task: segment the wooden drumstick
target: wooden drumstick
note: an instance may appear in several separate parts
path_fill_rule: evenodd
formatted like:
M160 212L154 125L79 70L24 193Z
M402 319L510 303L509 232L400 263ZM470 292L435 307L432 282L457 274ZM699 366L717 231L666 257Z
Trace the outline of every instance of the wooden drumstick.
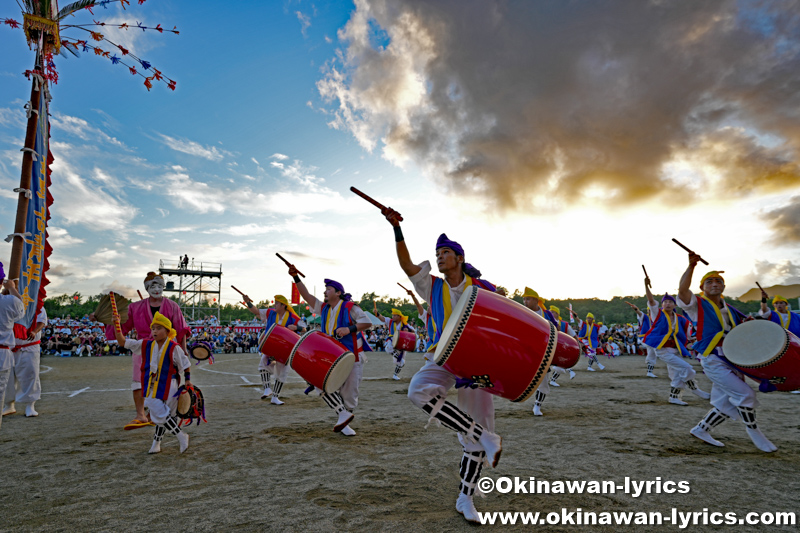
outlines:
M766 292L760 285L758 281L756 281L756 284L759 289L766 294Z
M140 291L138 290L137 289L137 293L141 301L142 300L144 299Z
M398 282L397 284L404 290L408 292L408 289L407 289L402 285Z
M674 242L686 251L691 254L696 254L692 250L687 247L674 238L672 238L673 243ZM701 258L700 257L699 261L706 265L709 265L709 263L703 259Z
M114 293L110 291L109 295L113 314L114 317L119 317L117 306ZM122 331L120 323L118 320L114 320L115 330L122 335Z
M390 209L383 205L351 185L350 190L367 201L380 209L382 214L385 216ZM397 212L397 221L403 221L403 217Z
M650 283L649 276L644 265L642 265L643 270L646 278L648 280L647 282L647 286L651 288L652 288L651 281Z
M276 256L282 260L286 265L286 266L294 268L297 272L298 275L304 278L306 277L303 273L296 269L296 268L293 264L288 261L278 253L276 253Z

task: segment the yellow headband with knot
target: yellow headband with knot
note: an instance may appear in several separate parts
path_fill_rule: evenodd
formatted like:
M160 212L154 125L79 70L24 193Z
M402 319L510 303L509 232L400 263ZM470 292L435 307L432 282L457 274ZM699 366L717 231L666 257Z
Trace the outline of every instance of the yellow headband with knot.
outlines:
M590 312L589 312L586 317L587 319L590 318L594 319L595 318L593 314Z
M789 302L784 297L777 295L773 298L772 302L774 306L777 302L783 302L787 304L787 306Z
M285 305L289 313L295 316L298 316L293 307L289 304L288 300L285 296L281 295L276 295L274 296L274 300L277 304L279 302Z
M177 335L176 330L172 328L172 324L171 321L159 312L156 312L151 323L151 329L153 325L159 325L165 328L168 332L168 340L174 339Z
M552 304L549 308L550 311L560 316L560 310L557 306L553 305Z
M400 310L393 308L392 311L392 315L396 315L400 317L403 324L406 325L408 320L408 317L403 314Z
M720 275L725 272L723 271L718 271L714 270L707 273L701 278L700 285L701 290L706 280L710 278L717 278L721 279L724 284L724 278Z
M538 293L532 289L528 287L525 287L524 292L522 296L524 298L536 298L537 300L541 300L541 299Z

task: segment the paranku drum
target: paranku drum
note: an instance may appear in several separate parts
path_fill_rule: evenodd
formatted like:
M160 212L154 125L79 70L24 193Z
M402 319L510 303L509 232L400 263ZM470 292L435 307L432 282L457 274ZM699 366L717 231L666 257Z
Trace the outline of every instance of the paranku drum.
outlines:
M353 368L355 361L355 355L346 347L335 339L319 331L312 331L303 335L297 342L291 352L288 362L289 366L305 380L326 393L333 393L343 385Z
M209 342L205 341L197 341L188 346L189 355L193 358L198 361L204 361L209 359L213 354L213 347Z
M392 342L394 349L400 351L414 351L416 346L416 336L414 332L407 331L403 331L399 328L397 328L393 337Z
M744 373L770 382L780 391L790 391L800 389L800 339L777 324L767 320L752 320L744 323L732 329L723 340L723 352L726 359Z
M259 351L263 354L274 359L280 363L287 364L293 349L300 337L297 333L283 326L274 323L266 332L262 332L259 337L258 344Z
M512 300L473 285L467 288L452 311L450 318L444 328L435 353L434 361L458 377L471 380L488 392L516 402L522 402L529 398L545 377L559 344L560 337L554 325L539 315ZM566 346L567 340L561 343Z

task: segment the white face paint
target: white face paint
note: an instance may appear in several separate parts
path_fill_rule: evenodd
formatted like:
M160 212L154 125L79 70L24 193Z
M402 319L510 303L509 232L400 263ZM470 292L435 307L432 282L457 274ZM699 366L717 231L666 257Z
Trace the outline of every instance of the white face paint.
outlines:
M145 287L149 295L155 298L161 298L165 287L165 283L162 278L155 278L145 283Z

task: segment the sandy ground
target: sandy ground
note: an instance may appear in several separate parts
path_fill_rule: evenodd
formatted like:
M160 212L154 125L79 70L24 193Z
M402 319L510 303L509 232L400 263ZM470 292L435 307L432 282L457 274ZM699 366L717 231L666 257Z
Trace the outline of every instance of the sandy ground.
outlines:
M36 404L40 417L6 416L0 430L0 531L223 531L465 531L471 528L453 508L457 493L460 450L454 433L439 427L424 429L426 417L405 398L410 377L422 364L421 354L412 354L399 382L389 379L393 367L388 354L378 353L367 362L354 428L359 434L351 439L332 432L334 416L321 399L302 395L304 385L295 374L284 389L285 406L274 406L259 398L256 354L219 355L214 365L193 366L192 381L205 392L208 424L190 427L190 448L180 456L175 437L165 435L162 454L148 455L153 428L124 432L121 427L135 414L128 385L131 360L127 357L81 358L43 357L43 399ZM783 393L760 394L759 422L766 435L780 448L776 454L761 454L750 442L741 423L728 421L714 432L727 446L717 449L687 434L708 409L708 402L685 393L687 408L667 404L669 385L663 363L657 364L658 379L645 378L643 357L622 357L605 362L606 371L588 373L582 360L575 380L563 378L544 403L544 417L532 417L532 400L521 405L495 398L497 431L504 437L504 453L497 469L484 468L484 475L560 480L661 480L690 481L691 493L632 496L624 494L492 494L475 502L480 511L556 511L579 507L588 511L703 511L798 511L800 456L799 396ZM636 531L670 531L676 526L635 527ZM531 530L531 526L489 526L501 530ZM576 530L577 526L546 526L549 531ZM709 391L709 380L698 374L698 385ZM594 527L590 531L617 531L619 527ZM749 531L757 528L736 526L727 530ZM710 531L712 526L696 526L693 530Z

